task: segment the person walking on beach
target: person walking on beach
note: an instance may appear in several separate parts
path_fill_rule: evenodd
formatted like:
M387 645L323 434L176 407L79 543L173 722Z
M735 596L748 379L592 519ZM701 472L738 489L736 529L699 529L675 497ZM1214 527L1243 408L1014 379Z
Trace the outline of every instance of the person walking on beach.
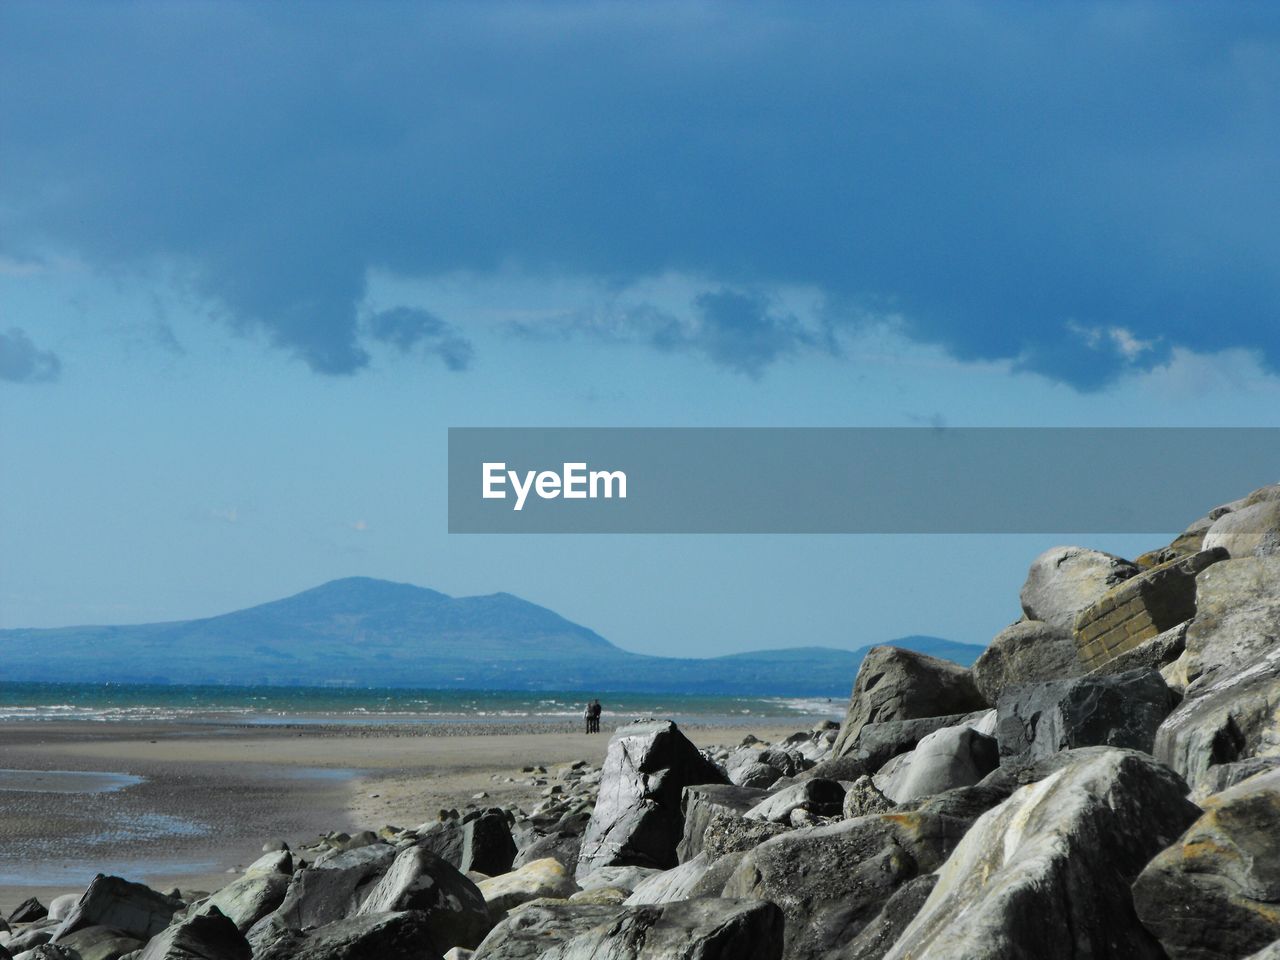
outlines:
M600 729L600 719L602 711L602 707L599 699L594 699L588 706L589 717L588 726L588 732L594 733L598 733Z

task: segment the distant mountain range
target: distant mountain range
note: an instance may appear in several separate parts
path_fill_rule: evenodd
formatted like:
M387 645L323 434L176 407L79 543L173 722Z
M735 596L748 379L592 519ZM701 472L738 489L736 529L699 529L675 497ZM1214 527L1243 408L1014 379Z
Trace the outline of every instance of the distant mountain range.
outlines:
M577 690L712 693L773 696L847 696L867 647L855 650L815 647L759 651L705 659L655 657L623 651L592 631L539 606L506 593L458 598L413 585L355 577L333 581L284 599L205 619L136 625L0 629L0 678L15 681L342 685L505 690ZM969 665L984 648L926 636L908 636L885 642Z

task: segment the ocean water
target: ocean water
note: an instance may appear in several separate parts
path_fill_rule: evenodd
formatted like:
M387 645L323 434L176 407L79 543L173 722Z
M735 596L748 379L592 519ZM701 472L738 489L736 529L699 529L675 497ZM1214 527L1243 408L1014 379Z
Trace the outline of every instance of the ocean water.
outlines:
M600 697L606 721L655 716L709 723L750 723L765 719L842 717L845 702L820 698L794 699L686 694L650 694L567 691L482 691L385 688L102 684L0 683L0 721L81 721L101 723L151 721L230 723L261 725L309 723L372 724L403 723L496 723L529 720L577 720L590 696Z

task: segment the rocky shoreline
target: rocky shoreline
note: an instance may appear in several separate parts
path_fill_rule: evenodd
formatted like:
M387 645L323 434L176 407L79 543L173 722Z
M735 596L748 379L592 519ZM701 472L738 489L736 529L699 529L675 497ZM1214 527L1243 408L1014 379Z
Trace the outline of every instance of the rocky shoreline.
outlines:
M970 670L905 649L875 648L857 673L846 717L768 743L756 739L700 750L669 720L637 721L614 732L602 766L583 760L492 775L539 791L536 804L492 804L486 792L468 796L416 826L332 833L296 850L269 840L261 857L218 891L162 891L101 875L81 894L21 904L0 927L0 954L27 960L361 960L535 960L925 960L1031 958L1280 959L1280 484L1211 510L1168 545L1131 561L1081 547L1056 547L1035 558L1019 596L1025 617L1000 633Z

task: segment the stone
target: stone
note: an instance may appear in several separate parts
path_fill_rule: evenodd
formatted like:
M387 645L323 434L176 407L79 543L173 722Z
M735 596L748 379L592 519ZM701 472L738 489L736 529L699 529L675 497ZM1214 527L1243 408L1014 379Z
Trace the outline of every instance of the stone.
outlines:
M498 812L489 812L464 824L463 830L461 860L457 868L464 873L474 870L493 876L504 874L511 870L517 851L506 816Z
M1249 956L1246 960L1280 960L1280 941L1278 941Z
M937 730L971 721L985 715L985 711L972 713L865 724L854 741L850 751L845 757L819 763L814 769L819 775L836 780L855 780L865 773L874 774L895 757L913 750L921 739ZM837 765L847 758L861 760L861 767L850 770L841 770ZM842 777L840 773L853 773Z
M1119 654L1088 671L1091 676L1113 675L1138 669L1149 668L1160 669L1177 660L1185 650L1186 633L1189 625L1189 621L1179 624Z
M79 901L81 896L73 893L61 895L52 899L49 904L48 917L54 920L64 920Z
M441 819L425 825L418 830L418 845L425 847L455 867L459 867L462 862L463 827L458 819Z
M572 875L576 870L582 839L583 831L575 828L568 830L558 830L540 837L521 850L513 862L513 868L518 869L534 861L550 858L558 860Z
M289 876L278 873L245 875L215 892L196 909L196 915L216 911L233 922L241 932L246 932L258 921L278 908L284 900L290 884Z
M432 934L432 941L442 950L454 946L475 948L492 927L488 905L478 886L446 861L423 847L412 846L399 853L387 871L372 888L354 915L363 916L408 911L419 913L426 918Z
M846 717L832 749L833 757L851 752L860 732L866 724L972 712L988 706L977 689L969 670L954 663L912 651L886 646L876 646L868 651L858 671Z
M567 899L581 889L564 866L554 859L549 858L529 863L515 871L481 881L478 885L479 892L487 905L491 918L498 918L518 905L538 898Z
M144 946L143 940L129 936L109 927L101 926L90 926L79 929L61 940L59 946L71 952L79 960L115 960Z
M538 901L512 913L495 927L476 950L473 960L540 960L546 952L601 924L608 923L621 915L625 910L618 906L581 903L560 903L553 901Z
M283 902L275 912L287 928L299 930L322 926L342 919L354 913L378 879L390 866L396 855L395 848L384 844L373 844L341 853L325 862L297 872L292 877ZM255 939L251 932L250 941Z
M1242 957L1280 939L1280 768L1254 776L1203 801L1203 813L1174 844L1154 856L1132 887L1135 907L1143 923L1159 940L1172 960L1204 960Z
M1280 500L1262 499L1221 516L1210 527L1204 537L1204 548L1222 548L1234 559L1280 555Z
M35 896L22 901L9 915L7 920L11 923L28 923L43 919L48 916L48 910Z
M788 823L794 810L803 810L818 816L838 816L843 804L845 789L839 782L815 778L797 783L770 795L743 813L744 819L765 821L773 823Z
M600 924L545 952L542 960L668 960L782 960L783 915L772 903L703 898L698 900L628 908L609 923Z
M1280 768L1280 755L1271 757L1255 757L1240 761L1212 765L1189 796L1195 802L1200 803L1207 798L1226 790L1256 775Z
M130 882L118 877L98 874L59 925L53 937L54 942L81 928L91 926L108 926L141 940L148 940L166 927L175 913L184 906L181 901L161 894L144 885Z
M150 940L137 956L137 960L252 960L251 948L242 933L230 919L215 910L173 924Z
M1072 633L1038 620L1022 620L1007 627L995 636L971 667L973 678L979 691L988 703L996 704L1005 691L1024 684L1071 678L1083 674L1086 670L1078 655L1076 643Z
M583 891L588 891L601 888L612 888L624 890L628 894L645 879L662 872L656 869L633 866L608 866L598 868L585 877L579 878L577 882Z
M685 786L725 782L725 776L669 721L643 721L619 727L610 740L604 763L598 798L586 831L575 873L583 877L598 866L628 864L667 869L677 864L676 849L683 835L682 793Z
M1152 751L1158 728L1172 710L1176 698L1158 671L1150 668L1112 676L1093 676L1025 686L1004 694L998 706L997 736L1001 763L1028 763L1061 750L1094 745L1104 745Z
M1041 621L1065 633L1072 634L1077 615L1117 584L1136 575L1139 571L1135 565L1117 556L1077 546L1056 546L1042 553L1032 563L1020 594L1022 608L1027 619Z
M703 836L714 812L741 815L768 796L767 790L723 784L705 784L687 787L683 790L681 803L684 821L683 835L676 851L678 862L684 863L696 856L702 849Z
M879 914L862 928L852 941L835 949L827 956L827 960L881 960L898 939L926 901L937 883L937 874L926 874L905 882L888 899Z
M749 820L737 815L717 812L713 814L703 835L703 852L713 861L731 853L750 850L767 840L788 831L788 826L765 821Z
M711 865L705 853L700 853L692 859L670 870L659 872L647 878L638 885L625 901L625 906L637 906L670 902L689 899L694 895L693 891L701 885ZM727 873L713 892L717 895L727 878Z
M262 951L254 953L254 960L440 960L440 951L435 946L427 916L415 911L362 915L338 921L302 933L293 932Z
M268 852L248 866L245 870L243 876L247 877L262 876L275 874L292 875L294 868L292 855L288 849Z
M933 891L886 956L886 960L992 960L1014 957L1060 960L1088 957L1098 960L1155 960L1164 956L1160 945L1137 919L1128 888L1151 857L1178 836L1199 812L1185 797L1185 782L1151 757L1136 751L1108 749L1060 758L1060 768L1043 779L1019 789L976 821L941 868Z
M979 733L971 727L962 725L941 729L923 738L911 755L911 760L882 790L883 795L896 804L941 793L955 788L976 784L1000 765L999 748L996 739Z
M732 784L739 786L753 788L767 788L779 780L783 775L782 771L771 765L760 761L754 761L750 763L734 767L729 773L729 779Z
M1185 674L1191 683L1205 676L1210 683L1218 676L1236 672L1248 662L1280 645L1280 555L1260 558L1235 559L1210 566L1196 578L1197 608L1186 634Z
M848 788L842 806L842 815L846 820L868 815L872 815L889 812L896 805L878 789L869 775L863 775Z

